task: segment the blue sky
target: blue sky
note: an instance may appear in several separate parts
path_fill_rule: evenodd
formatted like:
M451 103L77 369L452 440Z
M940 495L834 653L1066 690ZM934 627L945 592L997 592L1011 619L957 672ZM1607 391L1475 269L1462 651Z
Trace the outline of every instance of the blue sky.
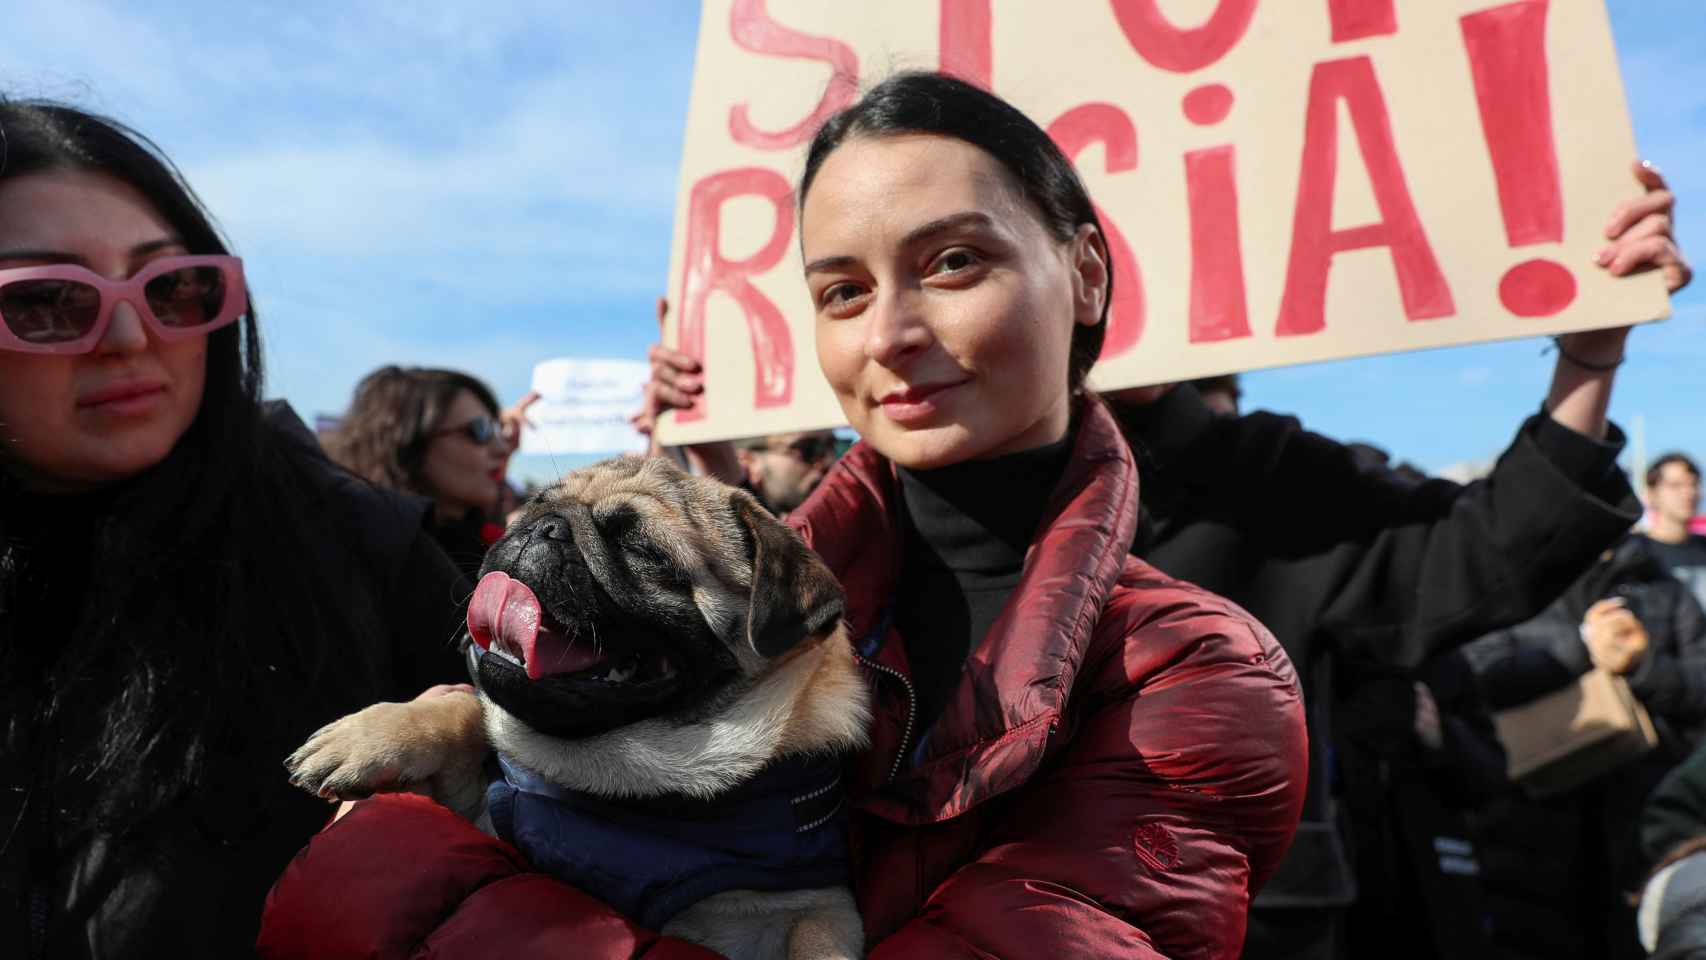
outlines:
M627 0L623 3L498 2L431 5L401 0L275 4L176 2L170 8L89 0L12 0L0 84L12 94L65 97L122 118L156 139L181 166L245 257L263 320L272 393L289 398L305 416L339 411L360 375L385 361L459 367L488 380L506 402L525 390L534 361L558 355L640 357L656 335L651 303L666 281L677 165L689 90L699 5L691 0ZM1430 469L1493 456L1541 398L1552 363L1537 340L1305 366L1250 375L1245 386L1249 406L1295 413L1320 433L1377 443ZM1706 8L1700 0L1611 0L1610 7L1640 148L1665 171L1681 197L1679 238L1706 267L1706 236L1693 218L1706 202ZM1621 421L1643 418L1649 450L1681 447L1706 456L1706 284L1705 279L1676 299L1673 321L1635 331L1612 411ZM535 474L549 465L531 461L517 466Z

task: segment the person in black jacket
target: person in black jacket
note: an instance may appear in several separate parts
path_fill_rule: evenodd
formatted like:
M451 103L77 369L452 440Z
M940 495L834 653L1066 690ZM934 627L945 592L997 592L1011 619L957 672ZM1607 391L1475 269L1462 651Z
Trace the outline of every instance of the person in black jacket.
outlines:
M469 586L428 536L421 507L374 489L333 466L288 409L263 407L260 345L240 261L230 255L187 185L152 143L114 122L52 102L0 101L5 160L0 173L0 940L8 957L230 957L252 953L265 893L286 862L331 811L288 784L281 760L318 726L378 699L398 699L464 675L453 641Z
M1119 391L1110 396L1141 459L1146 517L1132 551L1173 576L1200 584L1248 609L1274 633L1298 668L1310 713L1312 783L1292 853L1253 902L1245 957L1323 957L1337 954L1343 908L1355 901L1356 884L1339 830L1327 759L1336 661L1344 657L1409 669L1452 646L1532 616L1559 594L1639 518L1639 503L1615 462L1625 438L1604 416L1628 328L1561 336L1552 383L1541 410L1524 422L1489 477L1465 487L1440 478L1418 483L1389 470L1367 469L1348 446L1305 430L1294 418L1259 412L1233 418L1213 415L1190 386ZM1688 282L1691 272L1669 236L1673 198L1655 169L1640 163L1634 173L1648 193L1615 210L1598 263L1614 275L1661 269L1672 292Z
M1149 406L1124 408L1130 437L1148 453L1142 496L1150 512L1133 549L1168 574L1201 584L1248 609L1273 631L1300 670L1311 720L1311 789L1297 837L1279 872L1254 900L1246 957L1334 956L1339 912L1356 898L1356 884L1341 834L1326 759L1335 693L1335 664L1341 657L1411 669L1439 650L1533 615L1638 518L1638 502L1614 462L1623 437L1612 427L1604 441L1572 430L1543 413L1526 421L1489 479L1466 487L1438 479L1420 483L1360 467L1349 447L1305 430L1293 419L1260 412L1233 419L1212 416L1189 387L1179 387ZM1576 371L1560 367L1561 379L1575 379Z
M1643 537L1629 537L1602 557L1572 588L1534 619L1478 640L1464 652L1475 662L1479 685L1493 711L1519 705L1564 687L1596 665L1625 677L1637 699L1649 710L1662 742L1678 761L1692 750L1706 722L1706 615L1686 585L1672 578Z
M1706 836L1706 743L1702 743L1682 762L1673 768L1650 794L1637 825L1642 862L1650 869L1672 857L1684 846L1706 849L1706 843L1701 842Z
M1641 858L1651 872L1642 889L1637 912L1637 927L1642 945L1654 956L1674 960L1706 956L1706 744L1700 745L1687 759L1670 771L1650 795L1638 824Z
M1650 863L1638 853L1637 820L1650 792L1664 775L1692 752L1706 723L1706 615L1685 585L1673 578L1642 537L1632 536L1604 555L1573 587L1534 619L1476 640L1460 654L1473 669L1487 709L1496 711L1523 705L1566 687L1595 666L1625 677L1634 696L1645 706L1659 735L1658 749L1561 795L1534 800L1513 789L1478 813L1478 829L1488 853L1489 922L1500 949L1529 957L1641 957L1627 898Z
M1336 665L1335 681L1344 694L1334 710L1335 783L1343 817L1350 825L1351 862L1359 882L1357 902L1346 919L1346 955L1412 960L1492 955L1484 927L1483 850L1473 830L1471 816L1480 805L1509 791L1505 758L1466 665L1449 658L1437 658L1417 673L1390 665L1347 660Z

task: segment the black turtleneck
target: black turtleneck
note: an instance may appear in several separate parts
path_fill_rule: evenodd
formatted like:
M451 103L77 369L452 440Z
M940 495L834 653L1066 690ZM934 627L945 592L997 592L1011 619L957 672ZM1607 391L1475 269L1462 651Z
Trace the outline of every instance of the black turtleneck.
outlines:
M988 632L1019 580L1027 553L1048 502L1071 454L1071 434L1057 443L988 460L970 461L931 470L897 469L903 505L904 551L894 621L906 645L918 707L918 730L929 730L957 685L966 660Z

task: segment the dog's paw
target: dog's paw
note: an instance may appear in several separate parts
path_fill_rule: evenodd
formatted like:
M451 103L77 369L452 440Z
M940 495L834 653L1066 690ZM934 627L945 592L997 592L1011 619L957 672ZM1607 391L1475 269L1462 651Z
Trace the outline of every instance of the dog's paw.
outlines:
M412 704L378 703L320 728L284 762L293 785L328 800L364 799L377 792L402 788L422 772L409 769L409 711Z

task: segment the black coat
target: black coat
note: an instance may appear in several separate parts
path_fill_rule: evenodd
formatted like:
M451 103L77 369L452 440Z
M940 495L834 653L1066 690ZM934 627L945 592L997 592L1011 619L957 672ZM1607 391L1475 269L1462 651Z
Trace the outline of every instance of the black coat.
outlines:
M1454 701L1452 680L1429 670L1428 686L1438 707L1441 739L1439 750L1427 748L1415 733L1416 701L1414 674L1407 670L1369 667L1351 676L1341 672L1338 683L1348 694L1335 707L1336 787L1349 835L1353 865L1359 880L1358 897L1346 920L1344 956L1392 958L1396 960L1492 956L1481 921L1484 896L1480 881L1483 855L1467 816L1475 804L1508 789L1503 757L1484 714L1462 713Z
M249 657L266 695L230 717L211 739L201 787L171 800L140 827L115 836L87 814L104 802L100 784L68 767L66 757L88 753L79 746L105 734L101 711L61 718L49 743L38 728L14 726L12 736L0 757L0 945L6 956L29 957L37 947L48 957L233 957L252 953L263 900L274 879L331 812L329 805L289 785L281 761L317 727L375 701L408 699L430 684L466 680L454 643L469 585L424 530L424 503L383 492L346 474L321 455L312 434L286 409L274 409L266 422L314 527L297 542L310 545L294 562L317 565L329 595L299 598L332 611L371 610L379 632L324 652L323 682L309 684L305 666L291 651L251 645ZM24 596L14 608L14 634L52 645L55 614ZM15 677L0 685L7 710L31 711L42 681ZM55 559L74 563L87 548L54 532ZM97 499L71 505L42 499L35 506L74 515ZM115 676L93 681L101 690L116 687L122 657L101 661ZM61 575L48 592L75 602L76 587ZM205 690L170 690L171 697L206 696ZM275 544L255 543L250 550L278 549ZM81 529L70 515L68 529Z
M1638 827L1643 867L1648 870L1663 860L1684 843L1706 837L1706 744L1692 752L1689 757L1670 771L1651 794L1641 816Z
M1637 846L1637 820L1655 786L1697 743L1706 718L1706 617L1688 587L1673 578L1647 550L1645 538L1631 537L1601 558L1575 585L1537 617L1473 642L1454 656L1472 667L1486 707L1495 711L1523 704L1567 686L1592 667L1579 627L1588 608L1606 597L1623 596L1648 633L1648 650L1642 662L1626 676L1633 693L1647 709L1660 735L1660 748L1560 796L1534 801L1515 789L1477 811L1489 924L1502 951L1524 956L1603 958L1641 956L1625 894L1637 889L1649 865Z
M1523 704L1562 688L1591 669L1591 659L1578 631L1588 609L1602 599L1620 595L1648 634L1648 649L1642 661L1626 677L1633 693L1649 711L1673 762L1687 755L1706 721L1706 614L1685 584L1673 578L1647 548L1645 537L1630 537L1600 560L1572 588L1538 616L1477 641L1462 652L1473 666L1488 707L1494 711Z
M1292 418L1266 413L1217 418L1190 387L1181 386L1154 405L1121 411L1142 468L1142 496L1148 515L1133 551L1169 574L1199 584L1240 604L1268 626L1290 655L1303 682L1310 723L1311 767L1308 802L1291 854L1255 901L1258 907L1328 907L1351 902L1356 890L1337 831L1325 760L1335 658L1414 668L1433 653L1534 615L1560 593L1639 517L1639 505L1614 460L1623 440L1614 427L1610 443L1595 443L1539 415L1524 423L1488 478L1466 486L1440 479L1415 482L1388 470L1368 470L1344 444L1306 431Z

